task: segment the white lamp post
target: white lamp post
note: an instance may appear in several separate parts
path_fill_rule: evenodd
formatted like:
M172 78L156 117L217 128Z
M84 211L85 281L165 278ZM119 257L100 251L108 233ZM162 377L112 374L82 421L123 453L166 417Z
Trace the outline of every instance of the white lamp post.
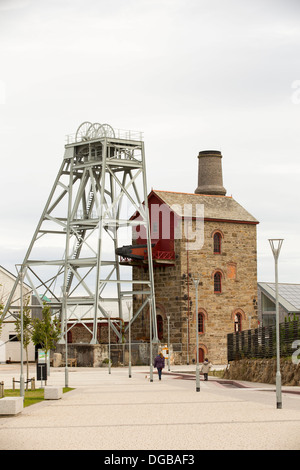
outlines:
M273 254L275 262L275 285L276 307L276 357L277 361L276 384L276 394L277 408L280 409L282 408L281 385L280 360L280 341L279 318L279 313L278 290L278 260L283 240L284 239L269 239L269 241Z
M187 318L187 365L189 365L189 315Z
M200 393L200 379L199 360L199 352L198 323L198 287L200 279L195 279L192 277L193 282L195 286L196 294L196 344L196 391Z
M23 328L23 277L24 279L23 265L21 265L20 276L21 283L20 286L20 299L21 305L20 303L21 325L21 363L20 384L20 396L24 397L25 393L24 384L23 363L23 343L24 339Z
M153 382L153 367L152 348L152 299L149 299L149 309L150 329L149 327L150 331L150 382Z
M109 361L108 364L108 373L111 374L111 359L110 342L110 312L108 312L108 317L107 315L108 321L108 340L109 344L108 361Z
M129 350L129 378L131 378L131 302L126 302L127 308L128 308L129 316Z
M170 315L167 315L168 327L168 371L170 371Z

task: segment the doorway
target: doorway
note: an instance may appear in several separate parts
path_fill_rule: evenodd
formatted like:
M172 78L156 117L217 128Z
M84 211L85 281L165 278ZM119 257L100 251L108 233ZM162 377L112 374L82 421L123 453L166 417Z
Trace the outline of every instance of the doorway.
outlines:
M204 362L204 358L205 354L204 349L200 347L199 350L199 360L200 364L202 362Z
M161 315L157 315L157 329L158 339L161 340L163 339L163 319Z

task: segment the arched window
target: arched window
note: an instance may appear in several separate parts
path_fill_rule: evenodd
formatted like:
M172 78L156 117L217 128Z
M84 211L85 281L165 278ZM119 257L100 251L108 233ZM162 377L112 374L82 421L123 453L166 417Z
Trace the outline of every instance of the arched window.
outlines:
M237 313L235 314L234 323L234 331L237 332L242 331L242 317L241 313Z
M216 232L213 236L213 249L215 254L220 254L221 252L221 234L218 232Z
M203 334L204 332L204 325L205 317L203 313L201 312L199 313L198 314L198 333L199 333Z
M221 272L217 271L214 275L214 293L221 293L222 291L222 276Z

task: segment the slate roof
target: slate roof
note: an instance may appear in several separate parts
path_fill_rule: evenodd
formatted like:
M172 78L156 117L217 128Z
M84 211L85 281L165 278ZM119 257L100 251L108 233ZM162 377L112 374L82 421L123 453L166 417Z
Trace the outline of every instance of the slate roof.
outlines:
M178 216L183 217L184 215L184 205L191 205L192 209L192 215L196 217L196 204L204 204L204 219L231 221L250 223L255 224L259 223L253 216L231 197L215 195L206 195L191 193L184 193L165 191L154 190L150 193L149 198L153 193L158 197L166 204L171 207Z

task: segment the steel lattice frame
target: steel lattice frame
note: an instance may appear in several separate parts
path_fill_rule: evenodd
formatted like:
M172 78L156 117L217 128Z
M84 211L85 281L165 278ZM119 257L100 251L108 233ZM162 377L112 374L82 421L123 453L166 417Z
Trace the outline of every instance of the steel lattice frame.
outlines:
M108 124L101 125L84 122L78 129L74 139L65 146L64 158L40 219L1 318L19 308L12 300L23 276L26 283L30 285L41 307L45 301L50 303L53 314L60 314L62 321L62 338L66 336L67 325L81 323L92 333L91 343L97 343L97 325L101 318L107 318L111 316L106 306L106 302L117 302L118 316L123 322L122 300L142 293L144 302L131 320L132 324L143 309L148 309L150 303L153 316L153 340L157 342L157 331L149 215L148 210L144 143L141 139L131 138L132 132L118 133ZM119 257L116 255L121 231L125 229L127 237L136 224L143 225L147 236L148 263L147 280L131 282L131 267L120 265ZM132 211L138 211L143 219L138 221L131 220ZM112 322L111 326L121 342L121 333Z

